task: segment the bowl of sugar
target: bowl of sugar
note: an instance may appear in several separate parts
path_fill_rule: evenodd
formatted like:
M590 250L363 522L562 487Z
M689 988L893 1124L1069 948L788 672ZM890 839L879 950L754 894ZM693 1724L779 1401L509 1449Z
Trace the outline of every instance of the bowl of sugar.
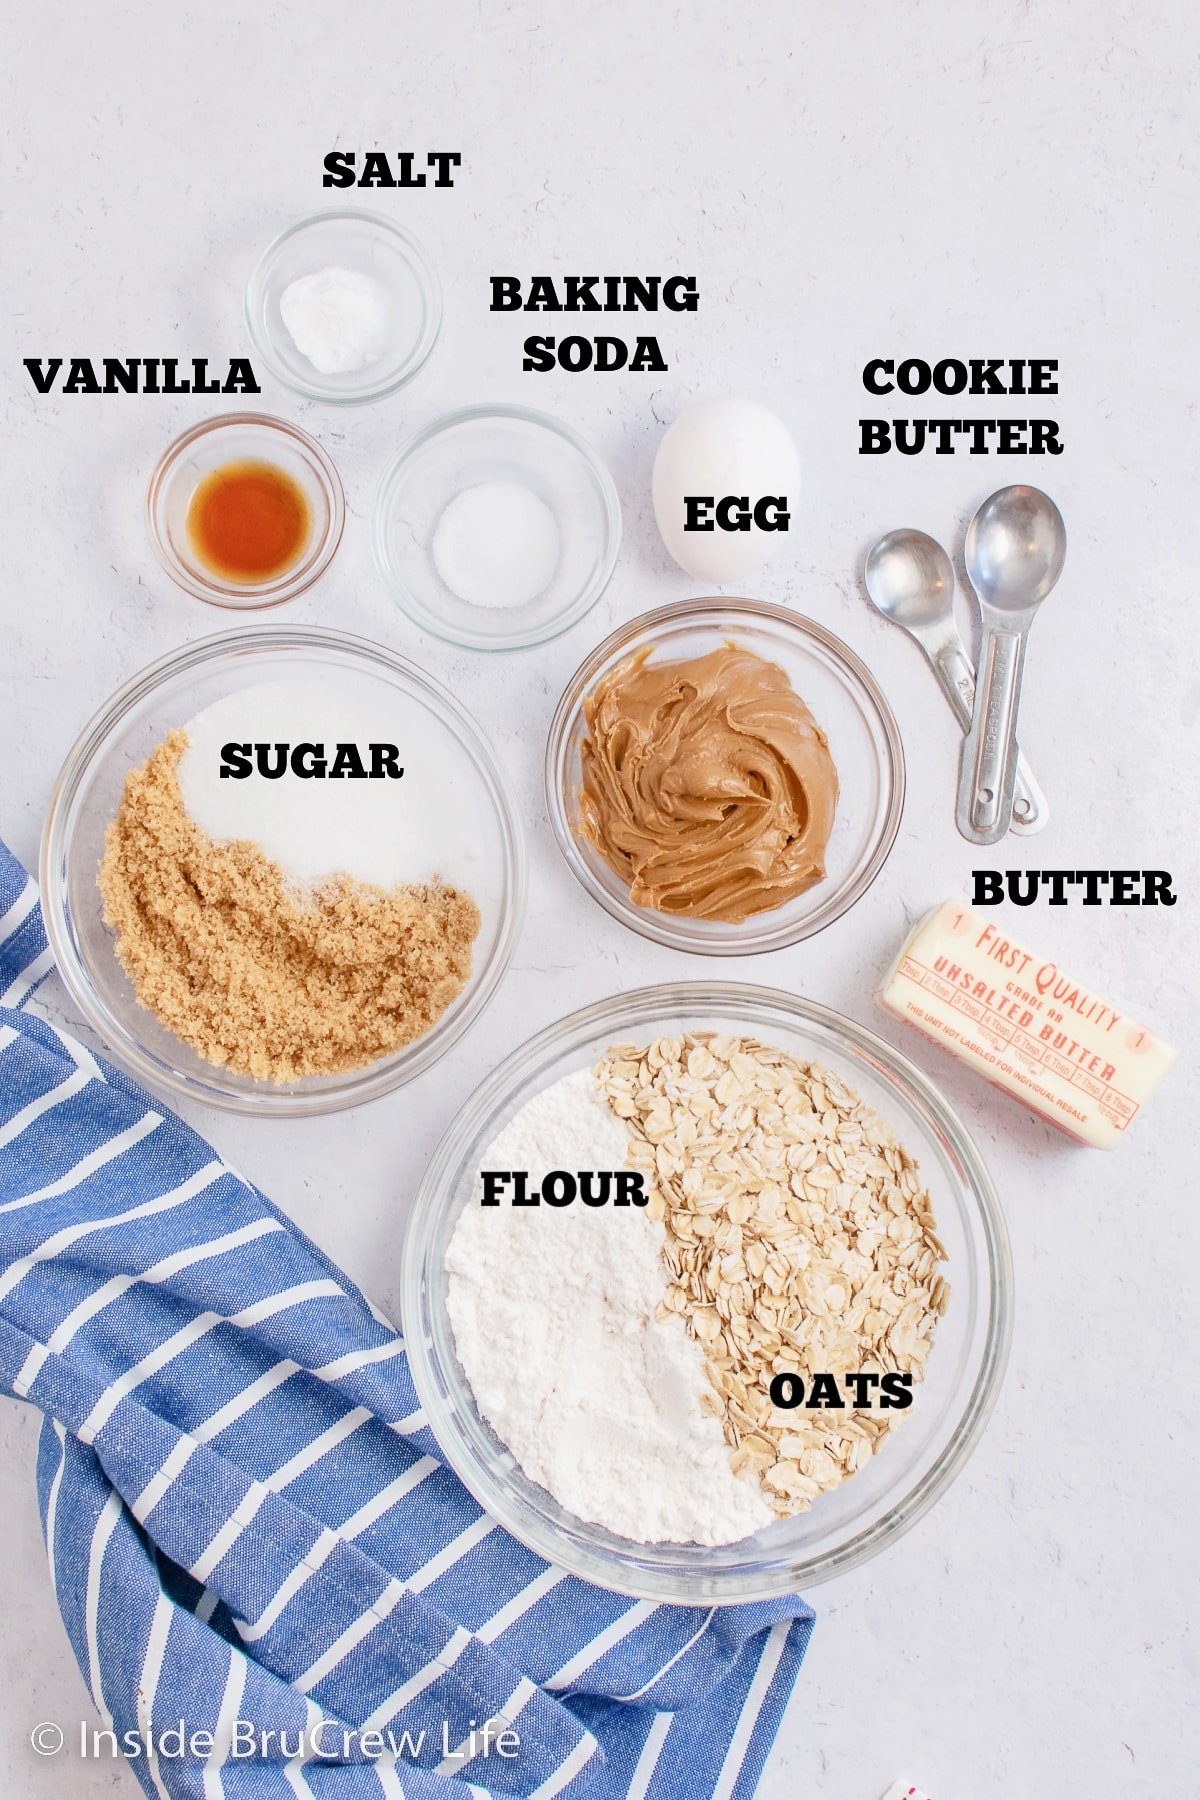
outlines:
M427 1069L473 1024L495 991L512 955L523 909L525 862L522 834L506 776L474 719L423 670L383 647L330 629L259 626L202 639L140 671L101 708L70 750L53 795L42 841L41 882L47 931L64 984L119 1066L155 1090L258 1116L300 1116L341 1110L389 1092Z
M423 630L454 643L481 650L516 650L546 641L578 622L602 594L615 568L621 541L620 505L610 474L592 448L569 427L547 415L516 406L481 406L450 413L411 437L382 477L375 504L372 533L377 566L401 610Z

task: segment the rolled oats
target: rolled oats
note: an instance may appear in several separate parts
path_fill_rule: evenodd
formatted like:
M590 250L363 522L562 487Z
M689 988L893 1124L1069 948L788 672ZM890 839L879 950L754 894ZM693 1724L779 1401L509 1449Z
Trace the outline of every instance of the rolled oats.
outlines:
M665 1225L664 1257L673 1281L659 1315L677 1314L704 1348L711 1391L702 1397L703 1408L721 1420L735 1473L754 1473L778 1516L791 1516L864 1466L899 1416L861 1408L794 1410L773 1406L768 1389L774 1374L795 1373L808 1387L816 1374L903 1373L920 1382L938 1319L946 1311L950 1289L937 1267L946 1257L915 1161L859 1097L832 1073L753 1039L698 1032L637 1046L614 1045L595 1072L613 1111L631 1127L630 1163L646 1178L649 1217Z

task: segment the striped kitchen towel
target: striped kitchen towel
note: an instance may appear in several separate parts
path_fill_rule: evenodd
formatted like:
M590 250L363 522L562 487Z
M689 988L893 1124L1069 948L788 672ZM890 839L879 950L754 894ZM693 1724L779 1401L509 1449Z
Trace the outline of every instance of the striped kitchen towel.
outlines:
M50 963L33 883L0 844L0 1387L44 1412L37 1477L53 1590L96 1708L148 1795L209 1800L488 1795L744 1799L752 1793L795 1681L814 1617L801 1600L710 1609L636 1603L560 1573L495 1526L443 1464L417 1402L400 1336L326 1256L189 1128L117 1070L21 1008Z

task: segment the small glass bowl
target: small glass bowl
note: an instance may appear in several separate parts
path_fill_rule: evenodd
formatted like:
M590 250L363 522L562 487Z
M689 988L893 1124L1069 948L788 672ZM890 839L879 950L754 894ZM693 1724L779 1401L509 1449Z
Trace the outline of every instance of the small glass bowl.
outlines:
M454 643L481 650L512 650L544 642L580 620L605 590L615 567L621 543L620 505L612 479L593 449L569 427L547 415L517 406L477 406L450 413L416 434L403 446L381 481L374 508L373 541L377 565L401 609L425 631ZM464 489L495 480L514 481L531 490L553 513L560 535L560 558L553 578L537 598L524 606L505 608L479 606L460 599L444 582L432 557L432 538L445 507Z
M42 838L40 877L46 929L60 975L74 1000L122 1068L157 1091L257 1116L306 1116L342 1110L387 1093L431 1067L472 1025L492 996L512 956L522 919L525 889L525 849L509 784L486 740L463 706L409 661L374 643L327 629L262 625L243 627L198 641L151 664L119 690L86 727L69 753L54 790ZM97 877L107 827L117 810L125 778L173 730L234 689L292 676L308 678L347 670L384 685L402 706L416 714L428 747L465 763L479 794L479 873L470 888L483 916L468 983L430 1030L410 1044L364 1068L277 1085L217 1067L181 1041L140 1004L115 952L112 934L104 922Z
M350 207L326 210L304 218L281 232L267 247L248 279L244 307L255 351L273 375L287 387L308 398L330 404L358 404L376 401L397 391L420 371L437 341L442 321L442 298L437 274L420 244L390 218L365 210ZM364 274L383 286L395 326L385 352L375 361L353 372L322 374L298 348L282 319L279 299L293 280L333 266Z
M971 1138L943 1098L916 1066L867 1029L823 1007L775 990L725 982L660 985L598 1002L547 1028L511 1054L468 1100L432 1155L417 1197L403 1249L401 1312L416 1390L442 1452L481 1505L513 1535L558 1566L610 1589L659 1602L732 1603L790 1594L857 1567L900 1537L940 1498L967 1460L991 1414L1006 1367L1012 1320L1012 1269L1006 1230L994 1186ZM457 1356L447 1306L446 1252L463 1206L476 1203L478 1167L495 1135L533 1096L567 1073L593 1066L612 1042L643 1042L692 1030L745 1033L827 1066L860 1094L918 1160L947 1253L948 1308L939 1322L924 1381L915 1386L913 1404L866 1467L804 1512L732 1545L640 1544L577 1518L528 1477L480 1414Z
M345 518L344 494L336 469L322 447L304 431L280 419L254 413L233 413L212 418L188 429L168 446L152 475L147 494L146 519L151 544L161 565L180 587L201 600L227 609L255 610L286 603L311 587L327 571L341 540ZM190 541L187 525L189 506L200 482L213 471L240 460L269 462L297 483L307 499L310 516L309 540L294 565L266 582L229 582L202 562Z
M545 762L545 782L551 826L565 861L587 892L615 918L656 943L695 953L724 956L769 952L812 936L837 919L865 893L885 863L898 831L904 796L904 758L897 724L884 696L864 664L842 641L818 624L786 608L744 599L712 598L673 603L620 626L587 657L566 687L550 725ZM731 641L781 666L827 736L840 783L837 814L826 857L827 877L794 900L736 924L677 916L636 905L623 882L579 831L582 778L581 747L587 734L582 702L606 672L646 645L654 645L653 663L675 662L702 655Z

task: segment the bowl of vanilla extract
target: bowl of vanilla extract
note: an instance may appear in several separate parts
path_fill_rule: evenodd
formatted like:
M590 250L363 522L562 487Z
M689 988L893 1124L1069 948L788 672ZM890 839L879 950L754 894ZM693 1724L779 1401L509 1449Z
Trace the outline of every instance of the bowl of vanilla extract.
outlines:
M298 427L267 415L244 413L220 416L197 424L172 442L157 465L147 490L146 523L156 557L173 580L192 596L224 609L255 610L282 604L307 590L325 573L338 549L345 522L344 494L337 471L320 444Z

